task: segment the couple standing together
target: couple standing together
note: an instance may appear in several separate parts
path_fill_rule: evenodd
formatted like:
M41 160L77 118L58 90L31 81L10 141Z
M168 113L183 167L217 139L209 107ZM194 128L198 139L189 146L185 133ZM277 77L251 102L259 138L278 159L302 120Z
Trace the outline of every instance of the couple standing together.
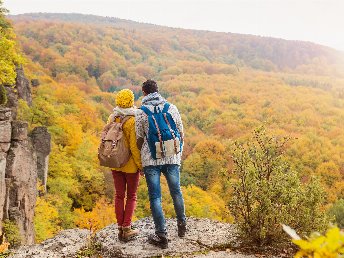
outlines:
M178 237L184 237L186 229L186 220L184 202L180 186L180 168L183 140L183 126L181 117L176 106L168 103L159 93L158 86L156 82L152 80L148 80L142 84L142 90L144 97L142 100L142 107L138 110L134 105L134 95L131 90L125 89L118 92L116 96L116 106L113 113L109 116L108 124L114 122L124 121L122 127L124 137L129 146L131 154L129 160L124 166L117 168L112 168L112 172L115 188L115 212L119 230L118 235L119 239L126 242L134 238L139 234L138 230L132 228L132 217L136 206L137 196L137 191L139 182L140 174L144 175L147 183L151 210L155 226L155 233L148 236L148 241L152 244L162 248L168 248L168 242L166 224L162 207L160 177L161 173L163 173L167 181L177 218ZM164 141L163 137L165 132L173 135L173 139ZM154 143L154 137L158 138Z

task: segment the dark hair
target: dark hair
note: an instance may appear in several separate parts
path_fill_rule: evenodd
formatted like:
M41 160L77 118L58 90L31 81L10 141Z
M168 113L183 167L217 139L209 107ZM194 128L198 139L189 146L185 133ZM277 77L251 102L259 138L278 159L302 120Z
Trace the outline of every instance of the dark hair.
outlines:
M154 80L150 80L150 79L145 82L144 82L142 86L142 90L147 94L158 92L159 92L158 86L156 82Z

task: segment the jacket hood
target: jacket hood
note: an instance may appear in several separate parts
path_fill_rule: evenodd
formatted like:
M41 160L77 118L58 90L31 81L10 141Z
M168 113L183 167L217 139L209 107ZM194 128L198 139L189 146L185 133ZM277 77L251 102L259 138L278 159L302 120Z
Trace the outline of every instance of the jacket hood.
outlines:
M136 107L128 108L122 108L118 106L113 109L113 113L114 117L119 116L134 116L137 110L137 108Z
M164 98L157 92L153 93L151 93L146 96L142 99L142 105L146 105L158 106L166 103L167 102L165 98Z

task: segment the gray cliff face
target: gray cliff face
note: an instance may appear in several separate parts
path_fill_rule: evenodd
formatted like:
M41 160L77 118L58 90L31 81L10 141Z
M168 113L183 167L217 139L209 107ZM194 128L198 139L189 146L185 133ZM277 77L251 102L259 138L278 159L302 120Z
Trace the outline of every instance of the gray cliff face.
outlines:
M18 68L16 84L14 87L6 87L8 99L7 107L0 107L0 230L3 221L8 219L17 223L22 239L22 244L33 244L35 240L34 231L34 210L36 202L38 174L44 174L42 182L46 182L46 177L48 166L48 160L50 149L50 136L46 129L41 128L35 129L28 137L28 122L18 121L16 119L18 99L23 99L31 105L31 90L22 68Z
M25 76L24 71L22 67L18 67L16 70L17 75L16 79L16 83L14 87L10 86L5 86L8 101L7 102L6 107L10 108L12 113L12 119L15 120L17 115L17 112L18 100L21 99L25 100L28 103L29 107L32 103L31 89L30 84L28 80Z
M22 134L18 140L12 138L11 146L7 154L6 174L5 176L6 190L4 210L4 215L3 219L8 219L12 221L16 221L17 224L22 237L22 244L30 244L34 243L34 230L33 226L34 212L37 192L36 188L37 180L37 169L36 165L37 159L30 140ZM19 130L23 130L22 126L21 124ZM14 131L19 128L13 127Z
M18 98L25 100L30 106L32 104L32 100L31 89L29 81L25 76L24 71L22 67L18 67L16 70L17 75L16 80L16 86L18 94Z
M49 155L51 151L51 136L46 127L37 127L33 129L33 130L30 134L30 135L37 158L37 175L40 182L43 186L45 191L46 191L47 179L48 173L48 169Z
M5 199L6 193L6 185L5 181L6 175L7 153L10 147L11 143L11 121L12 117L11 114L11 110L7 108L1 109L0 107L0 227L4 216L4 208L6 197Z

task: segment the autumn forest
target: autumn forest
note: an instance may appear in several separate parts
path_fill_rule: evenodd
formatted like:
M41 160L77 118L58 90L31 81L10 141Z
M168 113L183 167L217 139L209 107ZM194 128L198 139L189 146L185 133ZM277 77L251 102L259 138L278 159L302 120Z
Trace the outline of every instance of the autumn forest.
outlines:
M20 101L18 117L29 122L29 127L46 126L52 136L52 151L50 155L47 191L38 197L35 218L36 238L38 242L51 237L61 230L75 227L99 229L115 221L113 202L113 184L110 172L98 164L97 151L100 133L115 104L114 95L119 89L130 88L135 93L136 106L140 106L142 96L140 84L151 77L158 82L162 95L175 104L181 112L186 132L181 177L187 216L205 217L226 222L235 222L235 212L231 212L233 189L230 184L235 178L234 142L248 142L257 128L264 128L268 134L288 138L284 151L283 159L301 182L301 187L311 182L313 177L317 178L324 193L320 210L330 214L344 200L344 53L312 43L238 34L178 29L134 22L114 18L72 14L40 14L9 16L16 35L17 47L22 54L24 69L30 80L36 80L38 85L33 88L33 104L29 107L26 102ZM147 187L144 180L140 180L137 209L135 213L135 220L150 215ZM169 197L167 183L163 181L164 210L168 217L174 216L172 201L167 201ZM340 223L339 216L331 218Z

